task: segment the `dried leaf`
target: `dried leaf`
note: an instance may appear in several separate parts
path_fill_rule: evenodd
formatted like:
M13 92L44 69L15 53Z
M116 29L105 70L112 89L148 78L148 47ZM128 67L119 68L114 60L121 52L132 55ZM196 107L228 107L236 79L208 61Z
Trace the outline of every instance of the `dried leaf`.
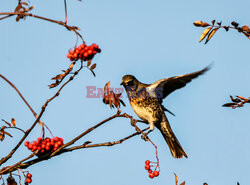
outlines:
M71 63L71 65L69 67L70 71L73 69L75 62Z
M122 101L124 100L120 100L120 101L125 108L126 106L126 104ZM249 103L250 103L250 102L249 101Z
M209 41L219 28L216 28L212 30L209 34L206 40L205 44Z
M18 4L14 11L14 12L18 12L22 7L22 5L20 4Z
M16 18L16 22L18 22L20 20L20 16L18 15Z
M175 181L176 185L178 185L178 177L174 172L175 177Z
M21 4L28 6L28 3L26 2L21 2Z
M14 126L16 126L16 121L13 117L11 120L12 126L16 127Z
M93 70L91 68L90 70L92 73L95 78L96 76Z
M201 27L206 27L211 25L205 22L202 22Z
M217 25L221 26L222 22L217 22Z
M6 123L10 128L11 126L11 124L3 119L1 120Z
M238 104L234 103L227 103L221 106L226 107L232 107Z
M96 68L96 63L95 63L89 68L92 70Z
M233 98L230 94L230 98L232 102L237 102L237 103L242 101L238 98Z
M201 26L203 22L198 20L199 21L195 21L193 24L198 27L200 27Z
M203 32L200 38L199 42L200 42L207 36L209 32L212 28L213 27L208 27L210 28L206 28Z
M235 97L239 98L243 100L247 100L247 99L241 96L237 96Z
M60 80L66 75L64 74L61 74L57 75L57 76L52 78L51 80Z
M91 64L92 60L88 60L87 64L88 68Z
M109 91L110 81L106 83L104 87L104 93L110 92Z
M212 25L216 24L215 23L215 20L211 21Z
M229 26L224 26L223 28L227 31L229 31Z
M185 185L185 181L180 184L181 185Z
M239 23L238 23L234 21L230 23L236 28L238 27Z
M17 183L14 178L10 175L7 179L7 185L17 185Z
M13 137L11 134L5 131L4 130L4 134L7 134L8 136Z
M34 6L30 6L32 7L29 7L27 11L32 11L30 10L34 9Z
M0 141L3 141L5 137L5 133L4 130L0 130Z

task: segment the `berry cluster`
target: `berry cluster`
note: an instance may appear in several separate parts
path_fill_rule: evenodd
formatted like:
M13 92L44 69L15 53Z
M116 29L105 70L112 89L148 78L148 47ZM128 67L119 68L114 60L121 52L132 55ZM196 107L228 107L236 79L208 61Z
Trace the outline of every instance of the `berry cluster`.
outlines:
M70 50L68 54L67 53L67 58L68 58L72 61L78 61L76 60L80 59L84 61L87 61L93 58L96 54L101 52L101 50L97 44L93 44L89 46L85 45L86 44L82 44L80 45L73 50Z
M40 156L50 152L54 151L58 148L63 145L63 138L58 137L50 138L45 138L43 139L40 137L36 139L38 140L32 142L26 141L24 144L27 148L33 152L37 150L38 150L38 152L37 156Z
M149 173L149 177L152 178L159 176L159 171L155 170L153 171L151 170L151 166L152 166L154 165L150 165L151 161L147 160L145 162L145 168L148 172Z
M32 174L28 173L26 176L26 181L27 183L31 183L32 181L31 177L32 179Z

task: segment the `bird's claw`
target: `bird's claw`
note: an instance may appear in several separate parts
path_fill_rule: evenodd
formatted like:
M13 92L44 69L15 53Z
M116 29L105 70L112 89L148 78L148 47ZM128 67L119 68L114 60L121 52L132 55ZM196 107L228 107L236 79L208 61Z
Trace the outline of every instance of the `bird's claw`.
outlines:
M142 134L141 137L143 140L148 141L149 141L148 134L153 130L149 130L148 132Z
M142 134L141 137L144 141L149 141L149 139L147 135L148 134Z

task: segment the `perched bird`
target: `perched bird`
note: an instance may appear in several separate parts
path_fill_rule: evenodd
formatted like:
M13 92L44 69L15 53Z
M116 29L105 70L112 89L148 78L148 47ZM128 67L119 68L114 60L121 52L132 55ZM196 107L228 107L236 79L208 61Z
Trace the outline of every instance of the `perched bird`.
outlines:
M163 99L167 96L174 91L183 87L193 79L206 72L209 68L208 66L202 70L192 73L159 80L151 84L145 84L138 81L135 77L131 75L127 75L123 76L121 83L124 87L126 91L131 105L134 111L138 117L150 124L150 131L154 130L155 125L161 132L164 138L167 143L172 154L174 158L182 158L184 155L187 159L188 156L183 149L172 130L169 123L164 111L168 111L162 104Z

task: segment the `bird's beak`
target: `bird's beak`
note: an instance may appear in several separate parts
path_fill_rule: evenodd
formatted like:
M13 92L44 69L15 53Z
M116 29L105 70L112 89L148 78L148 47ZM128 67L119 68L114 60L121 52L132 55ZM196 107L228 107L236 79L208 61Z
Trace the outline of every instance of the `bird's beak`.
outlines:
M124 85L124 82L121 82L120 85Z

